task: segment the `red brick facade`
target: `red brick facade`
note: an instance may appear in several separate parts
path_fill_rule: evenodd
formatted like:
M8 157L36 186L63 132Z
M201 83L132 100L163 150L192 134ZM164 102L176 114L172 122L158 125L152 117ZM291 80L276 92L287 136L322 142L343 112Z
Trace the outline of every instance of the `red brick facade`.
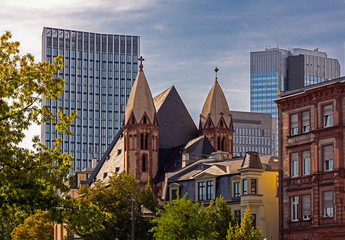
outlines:
M278 104L279 134L280 178L280 239L288 240L323 239L345 239L345 196L344 185L345 181L344 160L345 93L345 78L310 88L304 91L280 97L276 102Z

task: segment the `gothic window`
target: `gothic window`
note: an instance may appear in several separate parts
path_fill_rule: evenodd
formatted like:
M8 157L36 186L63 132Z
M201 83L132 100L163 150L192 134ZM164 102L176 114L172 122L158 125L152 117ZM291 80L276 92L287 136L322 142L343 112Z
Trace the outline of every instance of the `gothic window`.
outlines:
M139 149L144 149L144 134L141 134L140 137L141 148Z
M225 151L225 137L223 137L221 143L221 150L224 151Z
M145 142L144 149L146 149L147 151L148 147L148 134L146 134L145 137Z
M146 155L143 155L142 158L142 172L146 172L147 170L147 162Z

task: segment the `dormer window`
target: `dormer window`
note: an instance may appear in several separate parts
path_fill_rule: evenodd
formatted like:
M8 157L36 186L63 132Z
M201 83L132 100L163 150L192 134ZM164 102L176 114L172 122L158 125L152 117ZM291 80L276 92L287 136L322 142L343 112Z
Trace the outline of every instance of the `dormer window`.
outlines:
M147 120L145 115L143 118L143 124L147 124Z

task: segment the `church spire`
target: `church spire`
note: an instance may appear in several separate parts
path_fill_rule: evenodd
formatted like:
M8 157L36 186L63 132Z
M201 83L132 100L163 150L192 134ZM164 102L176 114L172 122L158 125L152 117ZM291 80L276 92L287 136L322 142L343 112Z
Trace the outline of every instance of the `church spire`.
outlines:
M149 124L155 124L157 119L155 107L153 101L152 95L147 81L143 69L143 64L144 58L141 56L138 60L140 61L139 70L138 74L135 81L131 91L125 111L124 126L130 123L133 124L133 117L136 123L141 123L143 119L146 115L145 123L147 119Z
M217 72L220 70L216 67L214 71L215 71L216 74L215 81L207 97L202 110L200 117L200 127L203 128L207 128L206 123L212 120L212 124L216 127L219 123L222 117L223 118L225 122L227 128L230 128L231 124L231 116L229 106L221 87L220 86L217 79Z

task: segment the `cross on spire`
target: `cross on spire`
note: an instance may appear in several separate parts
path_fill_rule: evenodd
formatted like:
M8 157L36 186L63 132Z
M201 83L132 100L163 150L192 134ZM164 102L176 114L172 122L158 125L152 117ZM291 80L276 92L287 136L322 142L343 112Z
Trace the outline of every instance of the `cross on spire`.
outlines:
M141 72L143 69L143 64L141 63L145 60L141 55L138 59L140 61L140 65L139 66Z
M217 73L219 70L217 67L213 70L215 71L216 79L217 81Z

